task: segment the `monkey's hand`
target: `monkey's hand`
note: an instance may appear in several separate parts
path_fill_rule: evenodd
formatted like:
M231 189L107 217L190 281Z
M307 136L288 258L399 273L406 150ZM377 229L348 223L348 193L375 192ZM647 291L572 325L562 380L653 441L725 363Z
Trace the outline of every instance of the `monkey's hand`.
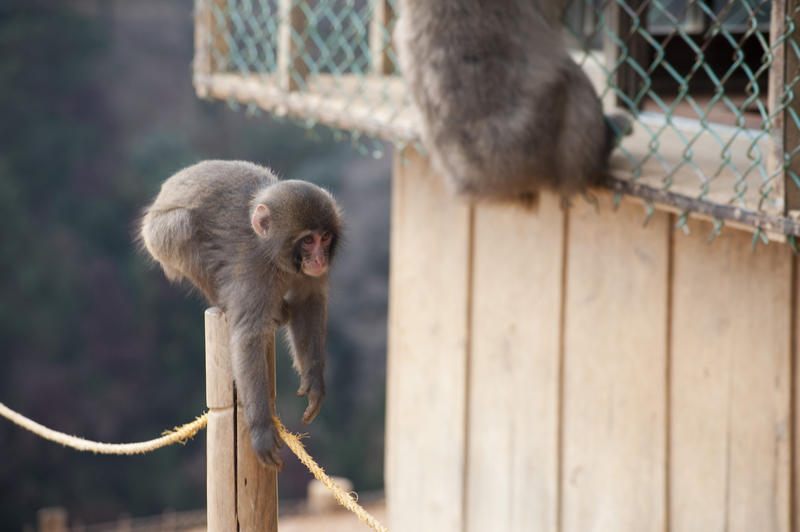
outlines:
M279 455L279 450L283 445L276 427L271 421L268 425L262 425L251 427L250 433L252 446L254 451L261 462L268 467L273 467L280 471L284 469L284 462Z
M318 374L314 373L301 376L301 383L296 396L301 397L307 394L308 400L308 405L304 413L301 422L308 425L316 417L320 410L326 393L325 388L324 378L320 370Z

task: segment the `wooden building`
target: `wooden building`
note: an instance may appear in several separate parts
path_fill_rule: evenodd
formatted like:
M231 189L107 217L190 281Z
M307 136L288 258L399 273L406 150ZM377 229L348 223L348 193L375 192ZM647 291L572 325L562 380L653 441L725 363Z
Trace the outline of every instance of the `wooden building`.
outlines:
M195 82L199 94L238 101L395 141L392 207L385 493L393 532L521 531L564 532L799 531L797 382L798 274L791 239L800 234L792 175L797 138L789 99L798 68L791 37L794 2L774 1L765 31L750 11L751 35L761 31L770 44L769 89L756 94L766 116L754 130L741 121L751 93L730 94L734 127L712 126L704 119L669 120L681 112L677 100L659 127L645 111L615 157L616 191L593 189L597 205L579 198L565 211L552 193L542 193L536 206L467 205L452 195L413 145L418 131L401 80L390 67L393 3L380 0L367 5L364 38L373 70L362 72L301 67L312 18L301 2L280 1L273 14L241 10L242 1L198 0ZM264 15L276 19L275 67L262 71L233 60L232 43L243 42L236 19ZM629 93L621 67L606 76L593 72L606 102ZM631 33L629 55L650 61ZM606 21L623 20L612 1ZM358 7L321 2L332 12ZM606 65L621 53L605 49ZM705 100L697 93L687 107Z

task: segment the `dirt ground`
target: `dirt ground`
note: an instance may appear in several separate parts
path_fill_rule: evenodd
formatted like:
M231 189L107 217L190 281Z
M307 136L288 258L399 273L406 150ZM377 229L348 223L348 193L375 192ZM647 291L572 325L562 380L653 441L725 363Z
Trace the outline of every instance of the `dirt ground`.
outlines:
M280 532L367 532L371 530L366 524L361 522L355 515L344 509L337 509L326 513L288 515L279 518L278 528ZM382 502L365 506L365 509L387 527L385 506Z
M337 508L330 511L319 513L294 513L279 517L278 528L279 532L371 532L370 527L363 523L353 514L342 508ZM364 508L385 526L387 526L385 505L383 501L378 501L371 504L365 504ZM206 528L196 528L189 532L206 532Z

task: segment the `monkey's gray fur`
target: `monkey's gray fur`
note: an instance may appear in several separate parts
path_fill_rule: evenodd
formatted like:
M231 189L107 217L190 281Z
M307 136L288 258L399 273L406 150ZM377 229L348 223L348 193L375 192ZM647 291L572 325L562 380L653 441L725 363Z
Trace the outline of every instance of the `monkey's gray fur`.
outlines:
M281 444L274 425L265 362L266 339L277 327L286 323L295 366L302 378L298 395L308 395L309 404L302 421L308 423L317 415L325 392L324 376L327 291L327 264L332 258L341 230L341 212L330 194L315 185L297 180L279 181L268 168L241 161L205 161L181 170L164 182L156 199L145 211L141 226L141 241L153 258L160 263L167 277L175 281L186 278L204 294L211 304L218 306L225 312L230 326L234 377L244 408L254 449L263 462L280 468L283 464L277 452ZM326 251L324 273L316 278L305 274L305 262L301 266L298 245L303 236L324 230L332 238ZM264 222L264 229L256 225L257 219ZM261 211L268 213L262 219L257 217Z
M568 54L556 25L558 1L536 0L400 0L400 15L395 32L401 68L421 117L423 142L435 168L444 175L459 193L469 199L510 200L527 197L543 188L555 190L565 199L604 177L616 135L608 120L613 120L618 128L627 129L626 118L605 119L599 100L587 76Z

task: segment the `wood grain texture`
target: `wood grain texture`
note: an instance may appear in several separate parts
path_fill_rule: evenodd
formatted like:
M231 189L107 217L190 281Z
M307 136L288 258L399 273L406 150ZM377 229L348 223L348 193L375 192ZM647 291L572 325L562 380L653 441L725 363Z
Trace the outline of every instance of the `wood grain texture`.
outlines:
M642 208L624 201L616 212L612 212L610 194L601 194L599 211L579 199L569 214L567 248L563 386L562 531L567 532L601 531L616 532L662 532L665 528L666 364L668 252L668 217L661 213L654 214L647 227L642 227Z
M219 308L215 307L205 310L206 377L206 404L209 409L226 408L232 408L234 404L234 386L233 382L228 328L225 316Z
M395 73L395 66L392 58L396 53L393 48L391 32L393 28L392 21L396 17L393 2L386 0L372 0L373 8L369 29L369 44L372 61L372 73L381 76L391 75Z
M470 255L470 210L446 190L440 177L431 172L426 160L412 150L396 153L393 180L390 271L389 337L388 344L385 485L390 526L392 532L460 532L464 529L462 504L464 487L465 444L465 417L468 339L468 278Z
M237 442L237 511L239 530L248 530L273 532L277 531L278 499L277 470L262 465L252 449L249 430L241 403L236 408L237 421L236 425L238 433ZM266 342L268 348L265 354L267 364L268 380L270 384L272 409L275 413L275 393L276 389L274 337Z
M261 464L252 450L248 429L241 406L234 407L234 384L232 372L228 325L224 315L218 308L211 308L205 312L206 339L207 403L210 408L207 437L207 509L208 528L210 532L224 532L236 530L275 532L277 528L278 499L277 494L277 473ZM271 384L273 408L275 399L275 358L274 341L269 341L266 355L269 380Z
M790 24L786 22L771 32L785 30L780 35L790 32L790 38L783 43L783 65L779 61L772 70L783 66L783 78L779 87L783 87L786 83L791 86L792 98L786 98L789 108L783 114L783 128L783 143L780 147L784 149L779 153L782 162L785 152L794 153L800 143L800 129L796 118L800 112L800 101L797 97L800 88L796 81L800 71L800 59L797 55L796 46L800 39L800 13L798 0L776 0L773 5L773 10L779 14L783 9L786 18L791 20ZM781 188L785 202L785 212L793 214L795 218L800 217L800 188L791 176L786 173L775 180L776 185ZM800 156L794 154L790 159L789 169L795 176L800 177Z
M790 436L792 442L791 453L791 476L789 489L791 498L790 504L790 531L795 532L800 532L800 403L798 387L800 380L800 268L797 257L792 257L792 265L793 283L792 290L793 296L792 307L792 329L790 333L790 345L792 350L790 363L793 370L791 377L793 381L790 387L790 409L793 424Z
M564 217L559 198L550 193L541 193L536 209L507 205L476 206L473 261L472 346L469 390L467 530L476 532L489 530L518 531L555 531L557 526L560 321Z
M227 61L228 47L223 30L227 30L225 16L227 9L227 0L194 0L194 40L193 81L198 97L203 98L209 97L209 93L205 79L215 73L223 72L228 69Z
M776 194L780 202L778 206L779 212L784 213L786 205L785 199L785 175L781 168L784 162L784 125L785 116L783 112L777 112L782 105L781 100L783 96L786 71L786 48L785 43L787 0L772 0L771 4L770 37L770 47L772 51L772 63L768 73L767 104L769 114L771 118L770 129L775 132L783 132L783 134L771 135L766 164L768 176L778 172L778 177L774 180L774 184L777 189Z
M307 23L307 19L301 8L301 3L296 0L278 0L278 41L277 54L279 85L283 91L291 92L305 89L305 81L309 73L309 67L302 57L305 52L305 45L301 38L305 33L305 27Z
M225 317L221 310L215 307L205 310L206 376L207 405L209 409L207 432L207 525L209 532L222 532L236 529L236 493L235 487L236 469L234 402L234 389L230 355L228 329Z
M749 234L727 230L709 246L705 240L709 224L692 222L692 236L675 235L672 322L671 458L670 471L672 489L670 515L674 531L700 531L712 530L781 532L789 530L790 441L790 399L791 255L788 247L774 244L751 251Z
M234 445L235 437L233 408L211 410L208 415L207 436L207 531L212 532L223 532L236 529L236 490L232 489L235 484L235 453Z

